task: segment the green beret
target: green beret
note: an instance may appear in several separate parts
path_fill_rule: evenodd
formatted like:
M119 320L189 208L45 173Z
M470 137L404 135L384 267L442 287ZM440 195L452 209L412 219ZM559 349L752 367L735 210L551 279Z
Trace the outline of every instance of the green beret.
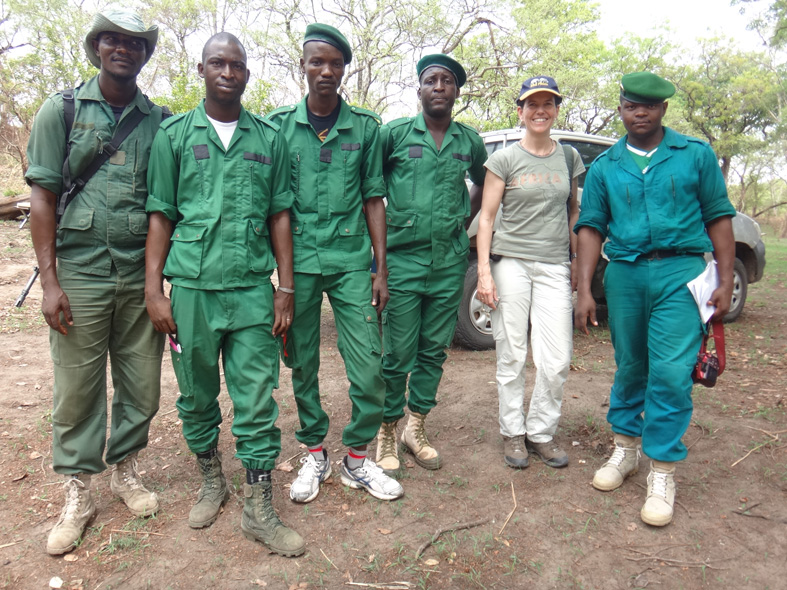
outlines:
M458 87L462 87L465 83L467 77L464 68L455 60L444 54L430 54L421 58L417 64L417 73L420 79L421 73L430 66L437 66L449 71L454 75Z
M345 37L335 28L329 25L318 23L312 23L307 26L304 37L304 45L309 42L314 41L318 41L326 43L340 50L344 58L344 63L349 64L352 59L352 51L349 43Z
M675 86L670 82L650 72L635 72L624 75L620 81L620 97L633 103L648 104L655 104L663 102L674 95L676 91Z

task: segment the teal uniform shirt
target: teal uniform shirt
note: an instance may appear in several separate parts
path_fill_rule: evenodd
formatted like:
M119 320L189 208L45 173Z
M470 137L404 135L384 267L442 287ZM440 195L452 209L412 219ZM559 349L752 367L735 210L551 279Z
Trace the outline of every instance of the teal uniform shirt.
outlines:
M381 133L388 203L387 210L387 247L389 253L402 255L423 265L431 265L436 269L452 266L467 258L470 244L463 224L470 213L469 195L465 180L466 172L475 184L482 185L485 177L484 163L487 155L483 141L475 130L452 120L439 151L425 123L422 113L414 117L399 119L383 126Z
M136 108L147 115L121 144L117 153L98 170L66 210L57 231L56 246L59 267L93 275L109 276L113 265L122 277L144 267L144 252L148 226L145 204L147 193L146 181L150 148L162 118L162 108L157 106L150 107L139 89L117 123L110 106L103 97L96 75L75 91L75 115L70 137L69 169L72 180L77 178L111 140L120 125ZM59 196L63 191L63 164L66 157L66 135L62 96L58 93L48 97L36 116L27 149L29 166L24 179L29 183L35 183Z
M214 128L207 119L203 103L193 110L164 122L153 144L150 161L148 212L161 212L174 223L171 246L163 273L172 285L209 290L222 290L260 285L269 282L275 263L271 250L267 218L290 207L293 198L290 188L287 141L275 125L242 109L231 143L226 151Z
M294 267L297 273L328 275L348 271L369 269L372 257L371 244L362 204L371 197L385 197L380 144L380 118L373 112L348 104L340 98L340 112L336 122L322 143L309 123L306 104L307 96L300 103L275 110L266 117L279 126L289 145L294 201L291 211L292 220Z
M610 260L634 261L639 255L656 250L674 250L689 254L701 254L712 250L712 244L705 230L705 225L722 216L735 216L735 211L728 198L725 184L715 154L706 142L680 134L666 127L664 139L652 158L647 172L643 174L626 147L627 135L595 160L588 173L583 190L580 216L574 230L585 226L594 228L605 238L609 238L604 250Z

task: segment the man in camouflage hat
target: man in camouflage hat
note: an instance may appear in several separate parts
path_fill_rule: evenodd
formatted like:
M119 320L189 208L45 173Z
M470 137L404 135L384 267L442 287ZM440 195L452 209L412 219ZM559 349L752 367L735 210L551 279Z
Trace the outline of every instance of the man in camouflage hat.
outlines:
M146 311L144 296L144 252L148 221L145 213L147 160L153 138L162 119L163 110L149 101L138 88L135 79L156 48L158 27L146 27L138 15L127 10L109 9L96 15L83 44L89 60L100 72L65 98L61 92L47 98L36 117L27 150L30 165L24 177L31 187L31 229L43 287L42 311L50 328L51 353L54 366L53 471L66 476L66 501L60 518L48 537L47 551L54 556L73 550L96 507L90 491L91 476L112 465L111 490L122 499L134 515L153 515L160 508L156 495L142 486L137 469L137 453L147 445L149 424L158 409L163 335L156 333ZM113 154L90 178L56 223L56 206L69 181L76 182L109 143L128 129L132 129ZM114 391L109 440L106 440L107 402L106 371L109 354ZM68 135L65 122L66 100L73 106L73 125Z
M398 454L397 425L407 404L409 416L401 437L403 448L412 453L417 464L426 469L439 469L443 463L440 453L429 441L425 427L426 417L437 403L437 391L446 357L445 349L453 338L467 269L469 245L465 224L471 213L469 193L464 177L468 172L473 183L474 202L480 202L487 154L483 141L475 130L452 119L452 109L466 80L465 69L456 61L443 53L423 56L416 66L419 79L418 97L423 111L416 116L392 121L382 127L384 167L387 189L388 256L390 301L383 313L383 335L384 343L383 374L386 384L385 414L378 438L376 461L388 474L396 474L401 466ZM409 375L409 398L405 400Z
M320 484L331 474L331 465L323 445L330 421L321 404L318 377L320 353L320 321L323 293L327 294L333 308L340 352L345 363L352 406L351 420L343 432L342 441L350 449L339 468L343 485L365 490L378 499L395 500L404 494L400 484L388 476L367 456L367 444L374 439L382 420L385 389L381 373L381 344L378 315L388 302L386 254L385 196L380 139L380 119L374 112L349 105L338 95L345 68L352 58L351 46L340 32L329 25L313 24L307 26L300 65L308 86L308 95L298 104L281 108L269 114L289 143L294 201L291 210L294 258L294 318L287 334L284 362L292 368L292 383L301 425L295 436L309 451L289 494L294 502L310 502L319 494ZM373 249L377 267L376 278L369 284Z
M637 472L641 448L651 460L646 501L641 511L642 521L653 526L666 526L673 518L675 462L685 459L688 451L681 440L692 418L692 369L695 364L704 328L697 306L686 284L699 275L705 267L703 252L713 251L719 273L719 285L707 303L716 307L712 320L721 320L729 309L733 283L734 242L731 219L735 214L715 154L706 142L679 134L661 123L676 87L649 71L623 75L618 110L628 134L595 161L585 180L580 216L574 230L578 233L578 295L574 324L587 333L587 319L597 325L590 285L604 240L609 263L605 272L605 293L609 311L609 323L617 367L607 417L614 432L615 447L611 458L595 474L592 485L603 492L617 489L627 477Z

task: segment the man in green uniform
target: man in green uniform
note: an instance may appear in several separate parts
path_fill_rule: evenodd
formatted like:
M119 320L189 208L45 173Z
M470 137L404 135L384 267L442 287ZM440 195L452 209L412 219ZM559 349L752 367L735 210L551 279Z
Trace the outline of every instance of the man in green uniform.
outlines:
M146 256L147 266L145 292L151 320L158 331L173 334L173 363L181 393L176 403L187 443L194 454L203 479L197 502L189 514L189 525L195 529L213 524L229 494L217 449L222 414L217 399L220 389L219 354L223 361L225 381L234 409L232 431L236 438L236 455L246 469L245 501L241 524L243 534L283 556L301 555L306 547L300 535L282 524L273 508L271 473L280 450L280 430L274 425L279 412L271 391L278 386L278 347L275 337L286 332L293 314L292 242L288 212L292 202L287 144L277 127L246 111L240 101L249 77L245 50L235 36L220 32L206 43L198 70L205 82L206 98L196 109L165 122L152 144L147 210L151 215ZM164 275L172 285L171 302L165 297L162 287ZM277 262L280 288L275 292L270 279Z
M367 456L367 444L373 440L383 419L384 385L381 373L381 346L378 315L388 302L385 232L384 186L379 131L381 122L375 113L347 104L338 94L345 67L353 56L348 42L338 30L325 24L310 24L306 30L301 68L310 92L300 103L273 111L269 116L289 142L294 202L291 209L295 274L295 315L286 339L285 362L293 368L292 380L301 426L295 437L310 450L289 493L294 502L309 502L317 496L321 482L330 475L331 466L322 444L330 426L328 416L321 406L318 380L321 303L325 292L332 304L338 337L338 348L344 359L352 408L351 422L343 431L342 441L350 449L341 466L341 480L346 486L366 490L378 499L393 500L404 495L399 483L385 475ZM370 289L369 271L373 249L378 271Z
M53 94L45 101L35 119L28 147L29 167L24 178L31 187L31 229L43 287L42 311L49 326L51 354L54 366L53 469L66 477L66 501L60 518L48 537L47 550L53 556L73 550L96 507L90 491L91 476L113 465L110 486L135 515L151 515L159 509L157 496L143 487L137 471L137 453L147 445L149 425L159 406L162 338L151 326L144 304L144 249L148 223L144 209L149 148L162 118L162 109L150 103L137 87L136 77L155 51L158 27L146 28L138 14L123 10L108 10L96 16L83 44L89 60L100 73L75 90L69 102L73 107L73 126L67 136L63 94ZM56 200L67 188L67 178L77 181L113 138L132 128L115 153L90 178L56 224ZM106 383L107 354L110 358L114 390L109 438L106 442L107 412Z
M410 373L408 405L410 416L401 438L402 446L413 454L416 462L426 469L440 469L442 456L429 442L424 424L427 415L434 406L448 346L453 336L468 263L469 242L464 224L470 213L470 200L465 178L467 171L473 183L474 199L479 201L485 176L484 164L487 154L483 141L474 129L452 120L452 108L467 75L460 64L445 54L423 56L417 65L422 114L394 121L382 127L384 167L387 190L388 257L390 302L383 313L383 374L386 385L386 400L383 422L378 437L376 462L386 473L395 474L399 468L396 435L397 422L404 416L405 394Z
M578 282L574 324L587 333L587 319L597 326L590 285L604 238L609 238L604 250L610 260L604 279L611 335L617 366L607 418L616 436L613 456L595 474L592 485L602 491L614 490L638 470L640 437L643 450L651 460L646 501L641 510L642 521L653 526L666 526L673 518L675 462L685 459L688 450L681 441L692 416L692 369L695 364L703 331L699 311L686 283L697 277L705 267L703 252L712 251L718 267L719 284L708 303L716 307L712 319L721 319L728 311L732 294L734 251L731 217L735 215L715 154L707 143L682 135L662 125L668 99L676 92L673 84L647 71L622 76L619 113L628 134L595 161L585 181L580 216L575 228L578 235Z

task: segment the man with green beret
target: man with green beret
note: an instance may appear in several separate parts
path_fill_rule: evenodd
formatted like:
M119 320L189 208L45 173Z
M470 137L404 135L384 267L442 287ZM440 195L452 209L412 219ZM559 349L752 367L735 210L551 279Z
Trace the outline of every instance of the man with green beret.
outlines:
M451 342L455 329L468 261L469 242L464 224L470 215L470 200L465 178L467 172L473 183L474 200L479 202L485 175L484 164L487 154L483 141L475 130L452 119L452 109L466 80L465 70L458 62L442 53L424 56L417 65L419 80L418 96L423 110L417 116L395 120L382 127L384 170L387 188L388 259L390 300L383 314L383 375L386 385L386 399L383 423L378 435L376 461L387 473L394 474L399 470L397 424L404 415L405 397L409 374L408 420L401 436L402 447L414 455L416 463L426 469L439 469L443 463L440 454L429 441L425 428L426 417L436 404L437 391L446 357L445 349Z
M363 489L379 499L392 500L403 496L401 484L386 475L368 456L367 444L374 439L382 420L385 389L381 373L381 344L378 315L388 302L386 254L385 195L380 138L380 118L373 112L347 104L338 93L352 51L345 37L333 27L321 24L307 26L300 65L308 86L308 94L300 103L273 111L269 116L289 142L294 202L290 212L293 237L295 314L286 338L284 362L292 368L292 381L301 427L295 436L309 451L289 494L294 502L309 502L319 494L320 485L332 471L323 443L329 428L329 418L321 406L318 380L321 306L324 292L331 302L338 336L338 347L345 363L352 409L350 423L343 429L342 442L350 449L339 468L342 483L352 488ZM369 272L373 251L378 269L371 283Z
M48 537L47 552L56 555L73 550L96 507L90 488L91 477L112 465L111 491L121 497L134 515L151 515L160 508L156 495L142 486L137 469L137 453L147 445L149 424L159 408L162 337L151 325L144 303L144 251L148 222L144 207L149 149L164 113L137 88L136 78L155 50L159 28L146 26L137 14L127 10L109 9L96 15L83 43L88 59L100 72L72 92L56 93L47 98L36 116L27 150L30 165L24 178L31 187L31 230L43 287L42 312L50 328L50 347L54 367L53 408L53 470L66 477L66 501L61 516ZM129 132L109 159L102 163L56 222L59 196L82 180L83 174L113 140ZM107 397L106 371L109 354L113 385L112 416L107 443ZM68 133L65 110L68 103L74 118Z
M236 453L246 470L245 499L241 527L246 538L259 541L281 556L298 556L306 550L302 536L282 524L273 508L271 471L280 452L280 430L274 425L279 412L271 391L278 386L279 362L276 336L284 334L291 321L293 309L292 246L289 213L292 200L287 142L276 126L244 110L240 101L249 78L245 48L234 35L220 32L207 41L197 70L205 82L205 100L195 109L165 122L153 142L148 179L149 193L146 207L151 216L146 255L147 267L146 296L151 320L158 331L178 335L171 355L181 393L176 403L187 443L196 458L203 481L197 503L189 514L189 527L200 528L213 524L229 494L217 449L222 416L219 404L221 355L227 389L234 406L232 432L236 439ZM162 285L164 275L172 285L171 301L164 296ZM269 277L278 265L279 286L275 293Z
M580 216L574 230L578 233L578 295L574 324L587 333L587 319L596 326L595 304L589 287L604 242L609 261L604 278L610 329L617 367L607 417L614 433L615 447L611 459L596 472L592 485L603 492L617 489L629 475L637 474L641 448L651 460L646 500L641 512L642 521L654 526L665 526L673 520L675 462L685 459L688 450L681 441L692 416L692 373L705 327L687 284L704 271L703 252L713 251L720 280L708 303L716 307L712 320L721 320L729 309L733 283L734 242L731 219L735 214L715 155L709 144L661 125L675 86L651 72L638 72L622 76L619 110L627 135L595 160L585 181Z

